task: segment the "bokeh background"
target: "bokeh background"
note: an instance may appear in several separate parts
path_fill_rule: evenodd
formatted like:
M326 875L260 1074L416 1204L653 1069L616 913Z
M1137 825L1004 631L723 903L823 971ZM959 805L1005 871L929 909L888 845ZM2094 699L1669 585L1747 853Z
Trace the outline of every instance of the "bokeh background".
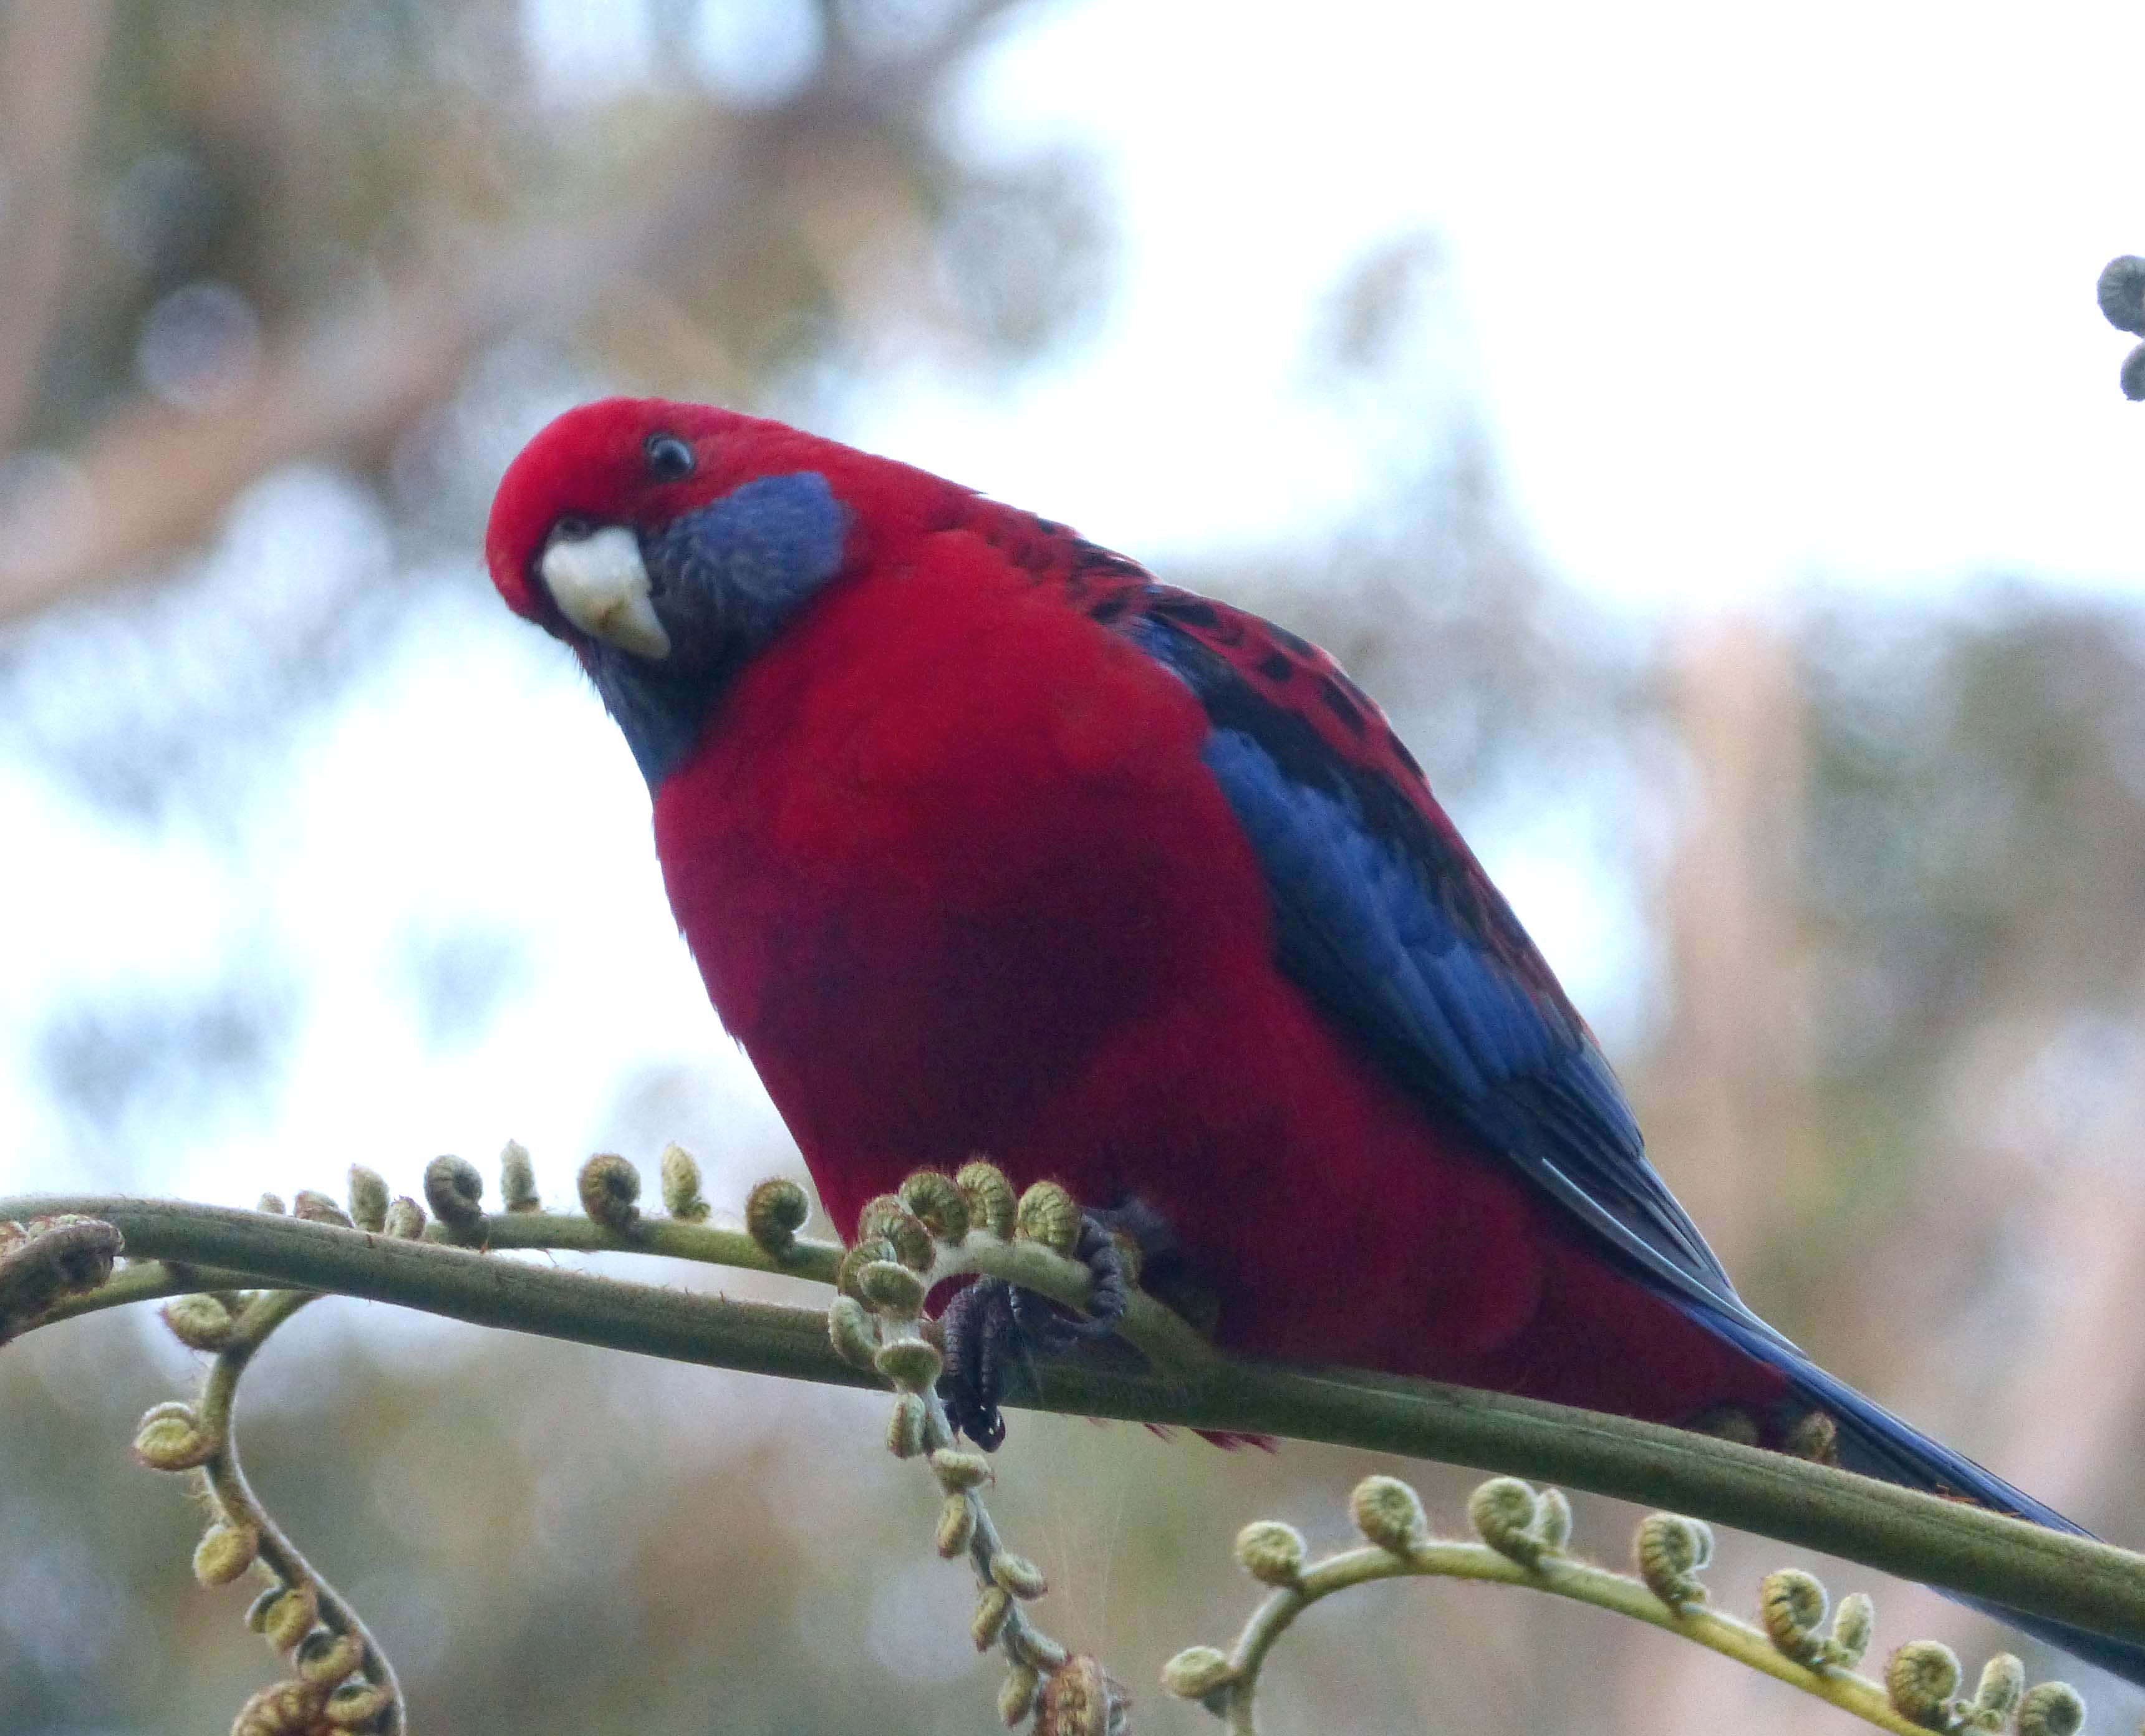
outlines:
M617 388L721 399L939 468L1316 635L1383 700L1620 1062L1667 1174L1760 1308L1844 1375L2118 1540L2141 1542L2145 1082L2145 410L2123 404L2092 281L2106 256L2145 245L2136 143L2145 13L2109 3L2008 15L1927 5L1273 7L1096 0L9 0L0 33L0 1191L122 1188L241 1203L375 1165L406 1189L430 1156L525 1141L555 1197L588 1151L693 1147L719 1201L798 1160L706 1004L664 908L631 761L562 651L497 607L477 558L489 490L520 442L560 407ZM522 1341L331 1301L288 1329L250 1380L246 1447L263 1492L396 1653L423 1729L983 1731L995 1683L965 1639L966 1581L930 1554L931 1492L881 1451L876 1400ZM197 1516L126 1454L133 1418L190 1377L151 1319L98 1317L0 1351L0 1730L84 1735L221 1728L272 1660L187 1567ZM1306 1619L1269 1679L1272 1730L1818 1731L1838 1716L1648 1629L1505 1592L1379 1587ZM1272 1458L1063 1419L1016 1419L999 1510L1052 1575L1051 1624L1133 1684L1143 1730L1209 1729L1150 1684L1169 1652L1232 1634L1252 1597L1227 1553L1241 1522L1274 1515L1335 1543L1365 1456L1293 1447ZM1915 1589L1878 1584L1880 1644L1933 1634L1978 1661L1999 1630ZM1734 1608L1789 1550L1735 1539L1715 1581ZM1633 1512L1581 1499L1581 1540L1620 1557ZM2135 1723L2138 1698L2026 1647L2093 1691L2102 1729ZM1472 1478L1423 1466L1417 1480L1450 1524Z

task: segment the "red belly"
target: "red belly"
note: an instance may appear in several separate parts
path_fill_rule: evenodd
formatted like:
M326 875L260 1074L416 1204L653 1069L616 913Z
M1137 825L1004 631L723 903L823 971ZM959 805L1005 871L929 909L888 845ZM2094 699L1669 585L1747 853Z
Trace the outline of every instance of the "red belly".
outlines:
M720 1015L751 1056L844 1233L863 1201L920 1166L949 1166L985 1152L1021 1183L1049 1176L1098 1206L1137 1194L1172 1221L1202 1282L1219 1297L1222 1341L1254 1353L1381 1368L1673 1420L1715 1403L1776 1398L1780 1380L1605 1266L1534 1190L1365 1060L1273 961L1271 908L1258 866L1199 754L1208 724L1193 696L1166 669L993 562L966 569L950 547L924 568L839 583L746 670L711 721L699 754L660 790L654 824L671 900Z

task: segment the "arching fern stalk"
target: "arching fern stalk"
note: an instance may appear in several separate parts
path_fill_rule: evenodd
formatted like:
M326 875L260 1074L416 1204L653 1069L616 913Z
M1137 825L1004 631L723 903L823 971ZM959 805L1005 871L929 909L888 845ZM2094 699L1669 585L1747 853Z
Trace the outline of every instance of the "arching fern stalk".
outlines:
M1569 1598L1674 1632L1890 1732L2017 1729L2020 1736L2071 1736L2083 1727L2084 1702L2068 1684L2050 1681L2027 1689L2020 1661L2004 1653L1990 1659L1972 1696L1961 1695L1961 1666L1948 1648L1931 1641L1910 1642L1891 1653L1879 1682L1856 1672L1874 1634L1874 1604L1864 1593L1844 1598L1828 1629L1829 1598L1814 1577L1791 1569L1769 1574L1759 1587L1759 1626L1712 1610L1699 1573L1711 1559L1712 1535L1701 1522L1661 1512L1643 1520L1633 1540L1636 1577L1585 1563L1569 1552L1571 1510L1560 1493L1502 1477L1479 1486L1468 1509L1479 1542L1431 1536L1420 1499L1405 1482L1373 1475L1354 1490L1351 1513L1366 1544L1309 1564L1301 1535L1278 1521L1257 1521L1238 1535L1236 1559L1252 1579L1273 1588L1227 1651L1198 1645L1176 1654L1164 1669L1163 1685L1174 1694L1201 1702L1237 1736L1252 1736L1261 1672L1295 1618L1311 1605L1355 1586L1395 1577L1445 1578L1525 1587Z
M237 1385L276 1328L323 1291L374 1298L459 1318L693 1362L896 1390L887 1445L932 1474L938 1552L968 1561L978 1584L971 1638L1004 1657L999 1712L1048 1736L1109 1736L1127 1728L1127 1696L1097 1659L1068 1654L1034 1619L1043 1575L1003 1542L983 1501L993 1467L957 1441L937 1389L943 1355L922 1305L937 1286L966 1275L1010 1282L1074 1311L1093 1299L1093 1261L1068 1257L1084 1215L1063 1189L1043 1183L1017 1197L1003 1173L977 1161L953 1177L925 1171L865 1207L854 1246L801 1239L804 1196L786 1180L754 1189L739 1229L712 1223L694 1162L674 1146L660 1161L664 1216L644 1214L635 1166L605 1153L580 1169L580 1215L544 1211L526 1152L510 1143L500 1165L505 1211L486 1211L483 1177L456 1157L429 1165L421 1189L433 1211L353 1166L345 1204L310 1189L249 1211L125 1198L0 1200L0 1337L131 1301L166 1298L170 1330L211 1358L197 1397L152 1409L134 1440L144 1464L196 1478L214 1511L193 1562L204 1584L263 1579L248 1619L290 1663L290 1674L247 1702L237 1736L325 1736L335 1730L401 1731L406 1714L391 1668L359 1619L261 1508L240 1470L232 1425ZM2121 1551L1732 1442L1533 1401L1335 1370L1300 1370L1227 1359L1135 1284L1112 1302L1119 1335L1143 1355L1043 1360L1022 1402L1061 1411L1331 1441L1541 1476L1690 1511L2129 1638L2145 1638L2145 1561ZM1853 1673L1870 1625L1867 1599L1849 1598L1828 1630L1822 1588L1792 1569L1764 1582L1760 1629L1713 1613L1696 1577L1710 1548L1703 1525L1659 1514L1640 1530L1636 1579L1572 1559L1564 1498L1505 1477L1483 1486L1471 1509L1479 1541L1431 1540L1412 1490L1387 1477L1360 1486L1353 1510L1367 1545L1308 1566L1296 1533L1268 1520L1242 1534L1238 1559L1272 1591L1228 1654L1197 1647L1173 1659L1164 1682L1249 1732L1259 1672L1275 1641L1307 1604L1370 1579L1434 1574L1545 1589L1673 1630L1890 1729L2019 1729L2023 1736L2067 1736L2083 1708L2061 1684L2026 1690L2014 1662L1999 1658L1964 1696L1955 1659L1928 1643L1894 1652L1880 1684ZM732 1301L500 1258L510 1250L630 1251L788 1275L836 1286L828 1311Z

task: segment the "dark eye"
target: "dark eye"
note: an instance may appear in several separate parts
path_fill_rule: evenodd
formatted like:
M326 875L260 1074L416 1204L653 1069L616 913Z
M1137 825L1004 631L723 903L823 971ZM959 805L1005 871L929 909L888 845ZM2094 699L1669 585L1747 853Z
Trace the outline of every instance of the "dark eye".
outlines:
M695 466L695 457L690 445L674 435L658 432L648 437L644 448L649 475L654 480L662 482L675 481L692 475Z

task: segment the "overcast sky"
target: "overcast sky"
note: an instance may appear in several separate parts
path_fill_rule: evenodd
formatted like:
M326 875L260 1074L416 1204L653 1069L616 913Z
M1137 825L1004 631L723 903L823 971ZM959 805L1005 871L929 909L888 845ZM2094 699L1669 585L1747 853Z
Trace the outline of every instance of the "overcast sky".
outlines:
M1416 226L1443 236L1478 350L1481 397L1510 484L1540 549L1565 576L1600 592L1672 608L1704 605L1809 580L1937 585L1996 570L2131 589L2145 578L2138 502L2145 420L2113 385L2127 341L2098 317L2093 284L2109 256L2145 249L2145 7L2117 4L1986 7L1825 1L1787 8L1673 3L1396 5L1387 0L1324 0L1314 8L1099 0L1023 32L984 65L966 104L977 135L1015 142L1080 137L1107 162L1127 227L1127 274L1104 339L1000 403L888 395L871 431L933 463L1137 548L1208 543L1347 500L1352 465L1301 436L1291 376L1316 299L1367 246Z

